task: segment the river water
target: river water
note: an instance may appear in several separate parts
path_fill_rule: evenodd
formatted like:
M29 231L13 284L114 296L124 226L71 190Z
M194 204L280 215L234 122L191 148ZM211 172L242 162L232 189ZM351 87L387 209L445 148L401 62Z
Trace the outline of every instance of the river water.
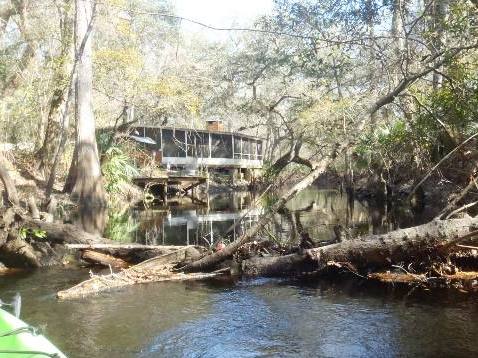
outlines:
M176 283L160 283L136 286L80 300L58 302L54 296L57 291L71 286L88 277L88 269L54 268L0 277L0 298L10 300L17 291L23 298L22 319L38 327L70 357L389 357L470 357L478 355L478 304L477 297L455 291L410 289L374 284L365 281L345 279L337 282L280 280L272 279L238 280L225 279L202 282ZM116 224L121 228L131 229L121 239L140 242L173 244L196 243L210 244L221 237L238 235L256 220L264 210L249 193L212 198L208 209L194 207L156 208L145 211L133 210ZM329 239L335 225L340 224L361 232L379 232L416 223L421 217L405 210L350 201L336 192L310 189L290 204L294 219L277 217L274 233L283 238L289 236L291 227L299 222L315 239ZM230 227L243 215L246 219L231 232ZM110 228L113 232L122 230Z

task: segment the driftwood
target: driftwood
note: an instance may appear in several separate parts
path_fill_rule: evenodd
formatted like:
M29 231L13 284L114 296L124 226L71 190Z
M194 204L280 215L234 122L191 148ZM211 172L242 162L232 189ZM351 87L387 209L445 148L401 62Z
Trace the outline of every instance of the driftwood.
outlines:
M306 255L290 254L289 255L279 256L255 257L245 260L243 260L241 264L242 274L246 276L279 276L289 274L299 273L303 271L306 260Z
M192 247L190 246L185 246L163 245L148 245L131 243L129 244L107 243L99 243L95 244L65 244L66 248L71 249L78 249L83 250L81 249L98 250L122 250L120 249L129 250L139 249L146 250L152 250L156 249L169 250L176 250L187 247Z
M198 258L200 255L199 251L192 245L179 248L179 249L169 253L156 257L150 259L142 262L136 265L135 268L148 269L154 269L161 265L166 265L185 261Z
M464 292L475 291L478 289L477 281L478 279L478 272L471 271L465 272L461 271L453 274L444 274L437 276L428 276L423 274L401 273L382 272L369 274L367 278L371 280L394 284L405 284L417 286L448 287L454 287Z
M108 267L109 266L117 269L126 268L130 266L127 262L123 260L109 255L94 251L90 250L84 250L82 253L81 258L86 261L95 264L97 264Z
M197 273L187 274L175 272L174 265L180 261L187 260L189 256L199 254L194 246L185 246L173 252L150 259L123 271L102 276L98 275L94 275L89 279L69 289L57 293L57 297L61 299L66 299L77 298L101 292L113 288L117 288L142 283L169 281L197 280L215 277L229 272L229 269L218 270L212 273Z
M302 271L305 264L311 270L320 270L326 267L331 263L345 263L350 264L357 269L373 268L375 269L388 267L405 262L414 262L434 257L444 256L457 248L455 244L478 235L478 218L465 218L464 219L440 220L435 220L426 224L410 228L397 230L381 235L371 235L318 248L308 249L301 253L277 257L258 257L247 260L241 264L246 275L274 276L288 272Z
M217 277L226 274L226 270L220 270L209 273L192 273L188 274L172 272L172 266L165 266L161 269L153 270L144 270L132 268L123 271L119 273L101 276L92 276L92 278L77 285L69 289L57 292L57 298L62 299L71 299L80 298L106 291L141 283L146 283L170 281L202 280Z
M199 257L201 252L205 251L204 247L183 246L152 245L130 244L66 244L66 248L72 250L91 250L119 258L130 263L136 264L152 258L171 253L177 252L182 249L189 248L187 252L188 256L190 259Z

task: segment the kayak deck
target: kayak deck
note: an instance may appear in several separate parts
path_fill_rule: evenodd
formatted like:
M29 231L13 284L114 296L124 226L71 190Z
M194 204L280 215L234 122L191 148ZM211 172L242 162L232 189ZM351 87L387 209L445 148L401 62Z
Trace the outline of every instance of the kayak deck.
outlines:
M67 358L64 354L42 335L36 333L35 329L6 311L0 308L0 358L6 357L37 358L53 357L58 358Z

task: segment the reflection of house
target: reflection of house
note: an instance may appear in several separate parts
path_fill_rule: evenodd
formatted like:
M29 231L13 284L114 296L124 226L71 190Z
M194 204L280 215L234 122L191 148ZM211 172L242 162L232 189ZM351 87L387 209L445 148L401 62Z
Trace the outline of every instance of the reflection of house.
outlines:
M184 211L176 214L160 215L151 210L152 217L143 216L141 220L143 227L136 232L136 239L141 238L141 243L156 245L160 244L165 245L204 245L207 243L213 243L219 238L228 238L234 240L257 222L264 211L259 208L254 209L242 210L234 212L213 212L202 214L195 210ZM142 212L142 214L148 214L148 212Z
M138 126L133 128L135 138L141 137L149 140L139 141L147 148L161 153L161 164L179 167L190 167L194 168L200 166L216 168L234 168L257 169L261 168L263 163L263 140L259 138L237 133L226 132L222 130L222 124L218 121L209 121L207 130L167 127Z

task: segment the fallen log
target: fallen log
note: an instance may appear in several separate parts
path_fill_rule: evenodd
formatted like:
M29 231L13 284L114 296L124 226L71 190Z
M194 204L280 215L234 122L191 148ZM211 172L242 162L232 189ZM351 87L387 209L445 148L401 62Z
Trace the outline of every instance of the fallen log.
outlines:
M66 244L66 248L72 250L91 250L119 258L130 263L136 264L155 257L175 252L182 249L189 248L188 255L195 258L199 257L201 252L202 252L206 249L202 247L192 246L151 245L131 244ZM192 252L194 247L196 252Z
M84 250L81 255L81 258L86 261L91 263L113 268L118 269L126 268L130 266L127 262L121 259L113 257L113 256L94 251L90 250Z
M453 250L452 245L470 237L478 235L478 218L464 218L462 219L434 220L426 224L404 229L395 230L383 235L371 235L323 247L307 250L307 255L312 259L323 265L329 261L342 262L351 262L356 268L375 267L385 267L403 262L413 262L429 255L436 256L444 255Z
M191 247L191 245L187 246L162 245L148 245L131 243L129 244L107 243L99 243L97 244L66 244L65 247L69 249L80 249L99 250L97 249L106 250L117 250L123 249L127 250L134 249L141 249L148 250L153 249L176 250L187 247Z
M102 276L94 275L89 279L69 289L57 292L57 297L61 299L66 299L77 298L101 292L113 288L117 288L142 283L170 281L199 280L218 276L229 272L229 268L216 271L212 273L195 273L187 274L178 272L174 270L175 265L180 261L187 260L189 256L199 254L193 245L191 245L167 254L153 258L131 267L120 272Z
M367 277L369 279L385 283L398 284L404 284L430 287L454 287L463 292L476 291L478 287L477 282L478 276L478 272L472 271L462 271L452 274L445 274L438 276L427 276L424 274L398 273L382 272L369 274Z
M57 292L57 299L71 299L80 298L106 291L120 288L136 284L158 282L173 281L199 280L212 278L227 274L229 270L224 269L209 273L189 273L189 274L174 272L172 263L155 269L148 269L138 268L134 266L119 273L115 273L101 276L94 275L88 280L84 281L77 285L66 290Z
M288 254L290 255L279 256L255 257L242 261L241 266L242 274L246 276L278 276L303 272L303 267L307 257L305 255L295 254Z
M191 258L197 258L200 254L195 247L191 245L192 246L186 246L172 252L156 257L150 259L135 265L136 268L147 269L155 269L159 266L182 262Z
M372 268L376 269L388 267L405 262L415 262L435 257L446 256L452 251L457 250L456 243L478 235L478 218L462 218L464 219L435 220L423 225L405 229L401 229L381 235L371 235L322 247L305 250L303 254L294 254L277 257L258 257L247 260L242 264L246 275L263 276L275 276L287 272L300 271L304 265L308 265L309 269L314 271L323 269L331 263L347 263L358 269Z

